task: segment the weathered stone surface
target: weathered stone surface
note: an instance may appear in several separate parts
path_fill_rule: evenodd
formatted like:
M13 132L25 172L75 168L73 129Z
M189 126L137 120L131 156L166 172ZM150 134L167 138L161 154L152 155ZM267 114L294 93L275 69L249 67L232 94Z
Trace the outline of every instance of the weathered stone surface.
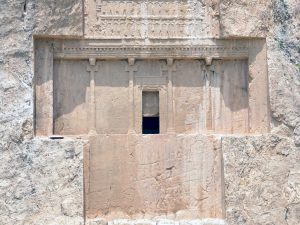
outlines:
M1 98L0 111L1 125L0 129L1 133L1 141L0 145L5 149L13 146L22 142L25 136L29 139L32 135L33 101L32 91L33 83L33 42L32 38L34 34L41 34L44 32L49 35L53 34L62 35L83 35L82 24L82 12L81 1L65 1L61 2L45 1L18 0L16 1L1 1L0 7L1 15L1 26L0 39L1 43L0 50L0 92Z
M82 187L82 146L79 142L73 141L54 142L40 139L32 139L33 133L33 34L77 35L82 36L82 8L81 1L66 1L0 0L0 19L1 23L0 34L0 150L1 157L0 174L0 224L58 224L83 224ZM62 203L68 200L76 205L78 209L72 209L70 215L64 215L62 208Z
M215 19L218 9L211 1L201 0L195 0L185 1L181 0L175 1L160 1L154 0L138 2L130 0L100 1L95 1L85 0L85 33L86 37L116 39L179 39L183 38L194 39L217 36L218 32L216 31L215 26L218 28L218 20Z
M276 0L272 1L246 0L239 1L233 0L227 0L221 2L220 9L221 15L220 19L222 36L227 37L236 36L267 37L268 55L269 88L270 98L270 104L272 119L272 124L273 128L286 125L292 130L299 126L300 122L300 53L299 40L300 36L299 32L300 26L300 6L298 1L294 0ZM297 131L294 135L298 136Z
M295 146L292 139L280 136L272 135L267 136L247 137L222 137L222 148L224 156L225 184L225 198L227 214L227 222L231 224L282 224L295 225L299 223L300 219L299 209L300 203L300 184L299 180L300 172L299 162L300 158L300 148Z
M34 11L34 23L35 27L34 34L41 35L53 35L76 36L83 36L83 0L65 0L61 1L41 0L27 0L28 3Z
M222 219L224 214L223 207L222 173L221 162L220 141L213 137L198 135L174 135L99 135L89 138L91 143L89 157L85 162L88 166L86 173L86 213L88 217L92 218L98 215L108 220L121 218L138 219L142 218L150 219L161 216L171 218L191 220L195 219L216 218Z
M202 2L199 16L205 18L196 34L189 29L180 33L179 37L215 37L219 34L223 37L267 37L269 86L272 135L257 137L226 137L222 139L224 152L227 214L229 224L279 224L298 225L300 220L299 215L299 167L300 123L300 76L299 31L300 11L299 0L226 0L222 1L208 0ZM32 38L34 34L69 36L83 36L83 18L90 15L83 15L82 0L66 0L62 1L42 0L0 0L0 44L0 151L1 155L0 176L0 224L83 224L82 213L82 175L80 175L82 142L74 141L51 141L37 138L33 139L33 43ZM141 26L142 32L129 32L133 37L152 37L159 38L158 28L153 33ZM95 30L87 30L86 34L96 37ZM162 30L162 36L167 39L171 34ZM176 221L163 221L162 223L171 224ZM187 42L192 45L196 41L191 39ZM195 29L192 24L186 27ZM268 101L265 97L259 101ZM92 21L86 20L86 25ZM97 1L88 0L92 3Z
M220 6L221 20L221 32L223 36L250 36L254 37L267 36L268 56L269 88L272 132L279 136L267 136L269 137L225 140L224 146L225 164L226 196L228 219L231 224L285 224L294 225L299 224L300 218L294 215L299 215L299 186L299 179L290 174L299 173L299 164L300 84L300 57L299 34L300 8L299 1L291 0L258 1L260 0L243 1L227 0L222 2ZM254 152L254 157L248 154Z
M132 220L124 219L108 221L108 223L106 220L99 218L95 218L97 219L91 219L87 220L87 225L106 225L104 224L113 225L225 225L226 223L224 220L220 219L207 219L199 220L201 219L189 220L180 220L160 219L155 219L151 220L147 219L140 219Z
M0 187L1 210L0 221L1 224L73 224L83 224L83 162L83 144L81 141L65 140L58 141L46 139L36 139L25 141L13 150L5 150L1 152L2 158L6 160L6 163L2 163L0 169Z

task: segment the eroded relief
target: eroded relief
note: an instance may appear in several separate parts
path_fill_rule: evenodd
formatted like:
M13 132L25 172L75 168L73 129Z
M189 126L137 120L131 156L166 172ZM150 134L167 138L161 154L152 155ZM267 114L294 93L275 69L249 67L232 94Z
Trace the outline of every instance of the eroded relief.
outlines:
M208 6L204 4L202 0L149 0L145 1L137 0L99 0L94 3L87 1L86 31L88 36L103 38L128 39L190 39L207 37L212 36L211 28L209 24L211 20Z

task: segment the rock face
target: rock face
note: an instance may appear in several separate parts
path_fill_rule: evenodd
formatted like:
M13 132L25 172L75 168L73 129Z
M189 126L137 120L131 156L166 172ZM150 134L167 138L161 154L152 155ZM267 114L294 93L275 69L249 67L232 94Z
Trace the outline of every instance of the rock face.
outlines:
M222 139L222 148L224 156L225 182L226 191L225 194L226 198L227 222L231 224L298 224L300 220L299 214L300 200L299 190L300 190L299 180L300 172L299 163L300 154L292 139L286 137L274 135L267 136L238 138L234 137L231 138L227 137Z
M0 193L1 199L1 215L0 220L1 224L78 224L83 224L83 200L82 196L83 178L83 144L79 141L69 140L57 141L46 139L39 139L35 138L34 140L28 140L24 141L13 151L9 149L2 151L2 158L7 160L7 163L1 165L1 179L0 183L1 189Z
M252 37L264 36L267 37L268 53L268 62L270 103L272 118L272 125L275 131L280 126L288 126L291 133L298 130L300 117L300 107L299 84L300 74L299 63L300 65L299 40L300 36L299 31L300 7L299 2L292 0L258 1L229 1L223 1L220 6L221 18L220 20L222 36L227 37L237 36ZM297 131L294 135L297 136Z
M34 137L33 127L34 109L34 97L33 90L34 82L33 35L41 36L56 35L60 37L93 37L100 25L83 29L95 20L95 15L86 15L87 9L96 5L96 1L92 0L85 1L85 7L82 0L62 0L58 1L44 0L0 0L0 116L0 152L1 156L0 175L0 224L32 224L75 225L84 224L84 215L83 154L87 141L71 139L65 140L50 140L46 138ZM208 0L201 1L199 13L196 9L195 14L209 13L210 17L202 16L206 23L200 23L205 32L211 32L210 37L266 37L268 72L269 79L270 134L261 136L221 136L221 149L224 158L225 200L226 219L229 224L278 224L296 225L300 223L300 169L299 165L300 155L300 48L299 44L300 34L300 6L298 0L226 0L222 1ZM139 35L157 38L158 33L147 33L144 29L142 33L132 33L135 37ZM196 224L223 224L223 221L210 221L186 222ZM95 219L89 224L107 224L102 219ZM137 223L130 221L117 221L124 224ZM173 221L161 221L161 223L176 223ZM149 223L160 223L157 219ZM170 33L163 33L165 39ZM202 33L197 33L196 37L201 37ZM197 30L197 26L188 28ZM188 35L194 34L188 29ZM208 29L210 24L215 29Z
M220 6L221 18L221 32L223 36L249 36L253 37L262 36L267 36L268 54L269 89L271 116L271 132L275 135L259 137L231 138L224 138L223 144L225 175L225 188L227 219L229 224L282 224L295 225L300 223L299 209L300 205L299 196L299 157L300 153L299 140L300 112L300 48L299 44L300 32L300 15L299 11L300 6L298 1L290 0L258 1L222 1Z
M1 157L0 176L0 224L72 224L76 225L83 224L83 169L83 143L75 140L52 141L48 139L33 138L33 61L33 35L48 34L79 36L83 35L82 24L82 8L81 1L56 1L14 0L4 1L0 0L1 17L0 48L0 150Z

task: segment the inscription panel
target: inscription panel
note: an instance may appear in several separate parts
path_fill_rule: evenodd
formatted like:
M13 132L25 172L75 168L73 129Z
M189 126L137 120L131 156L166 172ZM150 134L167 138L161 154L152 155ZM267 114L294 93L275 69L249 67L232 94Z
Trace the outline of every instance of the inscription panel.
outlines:
M209 37L211 33L210 26L211 19L208 6L201 0L115 0L99 0L94 3L87 1L86 16L86 24L87 36L114 39L188 39Z

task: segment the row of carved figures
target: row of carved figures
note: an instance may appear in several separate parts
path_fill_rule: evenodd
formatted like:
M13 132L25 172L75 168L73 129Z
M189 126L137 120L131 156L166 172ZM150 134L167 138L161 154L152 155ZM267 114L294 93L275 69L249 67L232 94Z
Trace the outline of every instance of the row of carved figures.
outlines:
M202 37L208 35L209 29L209 25L196 20L197 21L183 21L185 20L177 21L150 21L114 20L115 21L107 20L102 20L104 21L99 21L95 27L95 29L100 35L105 36L117 36L122 35L122 36L145 37L152 37L150 36L159 37Z
M115 1L103 2L99 6L98 4L96 10L102 15L143 15L147 14L152 15L195 15L203 14L206 10L204 5L201 4L201 2L193 0L195 1L176 1L172 2L164 1L139 2L137 1Z

